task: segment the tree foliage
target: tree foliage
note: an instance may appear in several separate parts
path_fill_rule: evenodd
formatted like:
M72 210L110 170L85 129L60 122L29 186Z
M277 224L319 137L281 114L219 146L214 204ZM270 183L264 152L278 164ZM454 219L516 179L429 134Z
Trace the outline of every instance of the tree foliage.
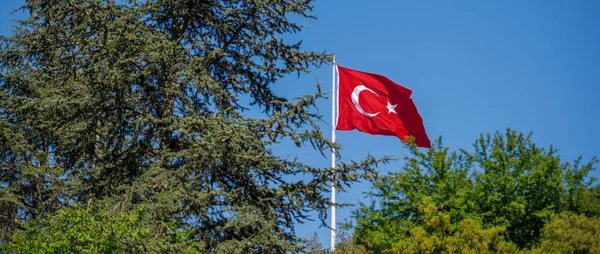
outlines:
M397 241L393 242L389 248L383 249L381 253L514 253L517 247L512 243L505 241L504 236L505 228L501 227L482 228L481 222L473 219L463 219L454 225L450 223L450 216L441 212L430 197L425 197L418 209L418 213L422 220L422 224L416 224L408 231L408 237L399 237Z
M539 245L545 223L555 215L565 212L598 216L600 211L597 206L590 205L589 201L597 197L596 191L590 187L594 179L587 176L597 162L596 158L582 164L580 158L574 162L562 162L552 147L547 150L539 147L533 143L530 137L509 129L504 133L482 135L474 144L474 151L461 150L452 152L438 140L434 148L422 152L413 146L409 146L412 155L405 157L405 164L400 172L394 172L376 181L370 196L376 199L371 205L363 205L356 213L355 237L357 243L365 246L372 253L380 253L394 249L398 244L409 243L420 237L429 240L434 252L448 248L438 244L459 234L461 228L470 227L486 241L494 241L494 237L503 237L523 250ZM429 215L422 212L422 207L435 206L436 223L442 223L444 231L436 233L431 231Z
M0 195L0 227L4 236L18 233L21 221L42 219L72 204L98 203L119 211L130 211L137 205L146 205L151 234L165 235L168 230L163 223L174 223L181 228L192 228L191 239L198 241L205 251L232 253L278 253L298 250L301 239L294 235L294 224L309 219L310 212L316 212L323 222L326 216L328 184L335 174L337 188L343 188L368 173L379 160L372 158L342 165L333 174L329 168L311 166L293 157L283 157L275 152L278 143L287 142L323 153L333 146L323 135L318 125L320 117L314 103L324 95L317 89L315 94L292 99L283 98L273 92L272 85L283 76L304 73L330 59L327 54L303 50L300 43L288 43L283 37L301 31L302 26L292 21L312 17L313 0L204 1L130 0L27 0L20 9L28 14L27 18L16 22L12 36L0 38ZM263 113L258 117L247 117L248 110ZM303 180L290 180L291 175L305 175Z
M600 217L589 218L584 215L568 214L560 214L553 217L544 227L540 247L533 251L536 253L600 253Z
M425 197L418 209L418 215L422 219L422 223L413 223L405 235L398 235L394 229L398 229L398 224L384 226L380 225L374 230L362 228L361 234L347 235L345 231L338 235L339 240L332 254L400 253L514 253L518 251L515 244L504 239L505 228L497 226L483 229L481 221L474 219L465 219L455 224L450 224L450 217L446 214L442 213L430 197ZM307 246L307 253L323 254L328 252L320 245L313 242ZM347 230L347 224L341 228Z
M116 214L108 210L95 206L87 209L80 206L65 208L41 220L34 220L24 223L23 230L10 236L7 244L0 248L3 252L48 253L144 253L166 251L184 253L197 253L200 248L196 243L190 242L188 237L189 231L178 231L174 225L167 225L171 230L164 236L158 237L150 232L145 210L140 207L128 212Z

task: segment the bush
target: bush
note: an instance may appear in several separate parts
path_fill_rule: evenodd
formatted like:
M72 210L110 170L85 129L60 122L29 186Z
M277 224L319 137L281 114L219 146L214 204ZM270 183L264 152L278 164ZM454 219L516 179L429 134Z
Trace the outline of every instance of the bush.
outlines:
M5 252L30 253L137 253L164 251L193 252L197 246L193 243L183 241L186 237L186 232L177 232L169 231L168 226L162 231L155 232L147 226L148 216L145 209L139 208L123 214L111 214L110 211L96 206L85 208L81 206L74 206L69 208L63 209L45 219L27 222L22 224L23 230L9 236L4 245L0 246L0 250Z

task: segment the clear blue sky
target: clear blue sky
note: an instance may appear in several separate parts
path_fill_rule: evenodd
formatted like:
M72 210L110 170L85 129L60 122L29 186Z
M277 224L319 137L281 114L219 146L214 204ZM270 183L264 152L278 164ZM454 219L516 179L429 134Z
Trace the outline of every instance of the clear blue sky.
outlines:
M554 144L563 160L571 160L582 154L587 161L594 155L600 155L599 143L600 81L600 1L590 0L537 0L477 1L473 0L453 1L321 1L317 2L315 10L318 20L306 20L307 28L301 33L289 37L303 40L307 49L335 53L339 64L351 68L382 74L413 90L413 98L424 120L426 129L431 139L443 136L445 143L453 148L470 148L474 140L482 133L501 131L509 127L525 133L533 132L533 141L545 147ZM359 159L368 154L379 155L390 154L400 157L407 154L396 137L373 136L354 131L337 133L338 142L343 145L342 160ZM319 80L328 92L331 88L331 65L326 65L307 75L288 77L274 85L274 89L282 95L293 97L314 91L314 81ZM346 192L338 194L338 201L353 202L364 201L362 192L369 189L369 184L356 184ZM22 1L6 0L0 8L0 34L9 35L9 11ZM317 232L325 247L329 246L329 231L318 227L318 222L298 226L298 235ZM330 163L328 158L323 158L300 149L289 149L281 152L297 155L313 164L325 167ZM330 101L324 100L318 104L327 122L331 116ZM403 165L401 161L381 167L381 171L396 171ZM338 222L349 217L351 209L339 209ZM329 136L329 123L322 123L323 128ZM600 173L597 169L592 175L600 178Z
M516 1L439 1L319 1L315 10L319 20L308 22L309 27L297 38L303 38L307 48L316 50L325 49L336 54L337 62L346 67L382 74L413 90L413 98L423 118L427 132L432 139L442 136L445 144L453 148L471 148L474 140L481 134L511 128L526 133L533 132L533 141L545 147L554 145L563 160L573 160L581 154L586 161L599 154L600 133L598 129L600 113L600 20L600 1L589 0L575 1L562 0L550 1L538 0ZM400 157L407 153L396 137L383 137L353 132L337 132L337 141L343 145L343 159L358 159L370 153L376 155L392 154ZM331 84L331 71L328 65L316 71L307 78L294 82L294 88L282 83L282 90L292 95L301 93L308 82L318 78L329 91ZM349 191L338 194L338 201L356 202L366 201L361 193L369 189L369 184L357 184ZM398 171L403 164L399 162L381 167L381 171ZM318 229L319 236L325 246L329 246L327 229ZM328 101L321 104L326 120L330 120L330 106ZM340 209L338 213L338 221L349 217L351 209ZM310 227L300 227L300 232L315 231ZM596 170L590 175L600 178L600 170ZM325 158L320 163L327 165Z

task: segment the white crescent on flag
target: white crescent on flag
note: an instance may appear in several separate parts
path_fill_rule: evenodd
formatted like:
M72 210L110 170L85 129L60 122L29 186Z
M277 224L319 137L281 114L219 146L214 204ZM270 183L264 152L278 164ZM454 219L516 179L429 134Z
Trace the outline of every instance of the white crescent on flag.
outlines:
M371 92L379 97L379 95L370 89L364 86L365 85L360 85L355 87L351 96L352 101L358 111L362 114L368 117L372 117L376 116L380 113L379 112L375 113L369 113L367 112L360 106L359 101L359 95L362 91L366 90Z

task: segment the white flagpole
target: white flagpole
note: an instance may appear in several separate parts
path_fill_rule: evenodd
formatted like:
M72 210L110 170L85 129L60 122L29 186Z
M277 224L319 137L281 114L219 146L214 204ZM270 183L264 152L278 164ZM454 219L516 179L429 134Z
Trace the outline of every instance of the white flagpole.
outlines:
M331 249L332 253L335 249L336 237L336 208L334 205L336 201L335 175L336 159L335 148L332 148L331 165L332 170L331 195L331 228ZM332 116L331 120L332 134L332 141L335 145L336 139L335 131L336 113L336 79L335 75L336 71L335 56L334 54L332 65Z

